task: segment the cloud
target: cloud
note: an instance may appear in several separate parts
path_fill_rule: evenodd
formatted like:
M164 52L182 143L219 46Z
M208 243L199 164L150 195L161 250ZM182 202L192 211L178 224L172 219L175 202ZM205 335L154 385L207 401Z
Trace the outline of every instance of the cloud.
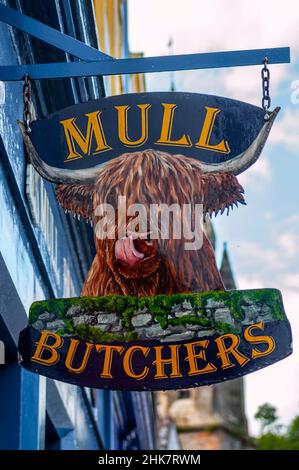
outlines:
M283 233L278 237L276 241L269 240L268 247L261 243L251 240L247 240L239 241L239 248L234 247L234 259L238 259L238 271L241 277L243 273L253 273L258 272L263 284L269 282L286 285L290 287L286 282L285 277L292 266L296 264L296 258L298 261L298 236L294 233Z
M221 79L224 89L226 95L232 98L249 102L258 106L261 106L262 93L260 69L255 67L240 67L238 68L234 68L221 71ZM288 69L288 65L277 65L274 69L270 67L271 78L270 93L272 97L275 96L282 81L287 77Z
M286 223L291 225L292 227L294 224L298 224L299 227L299 214L293 214L289 216L285 219L285 221Z
M299 262L299 218L298 214L293 214L281 219L270 213L263 224L257 227L256 236L249 239L243 233L243 239L238 238L238 244L230 243L234 267L238 271L238 276L243 276L254 275L258 272L263 285L270 281L275 284L284 286L291 290L291 284L287 282L289 273L297 273ZM266 236L259 236L259 230L267 230Z
M271 168L267 156L263 155L250 169L243 173L238 177L240 184L247 188L250 187L256 190L262 189L261 181L266 182L264 181L270 182L272 177L271 172Z
M299 143L299 108L288 108L284 111L280 120L278 120L271 134L271 142L274 144L281 144L287 147L288 150L295 153L298 157Z
M296 0L286 0L282 2L251 0L249 8L244 8L244 3L237 0L211 0L207 2L198 2L198 0L187 0L182 8L182 0L153 0L149 2L137 0L129 0L130 44L132 50L142 50L146 56L165 55L169 53L167 46L170 36L174 39L173 54L186 54L202 52L250 49L291 45L294 51L299 50L299 38L298 33L299 11ZM179 91L194 91L227 95L233 98L251 102L257 105L261 104L261 83L260 70L256 67L239 67L235 68L180 72L175 74L175 80ZM271 71L271 87L270 92L274 96L283 80L288 79L289 65L283 64L270 67ZM161 74L157 74L149 78L151 90L161 90ZM163 90L167 82L165 74L162 83ZM170 75L168 81L168 88L170 84Z
M130 45L138 50L143 50L147 55L167 53L167 44L170 36L174 37L174 53L190 53L217 50L228 50L288 45L298 46L299 41L298 32L298 21L299 15L297 0L286 0L282 2L251 0L250 4L244 7L244 3L237 0L211 0L207 2L200 2L196 0L187 0L184 4L179 0L151 0L151 2L138 0L129 0Z
M280 248L282 253L288 258L292 258L299 254L299 250L298 252L299 246L299 238L297 234L298 233L290 232L285 232L287 233L283 233L278 237L277 242L278 247Z
M269 271L276 272L284 268L286 264L285 258L281 255L281 250L277 250L275 244L269 244L268 247L261 243L251 240L243 240L239 242L239 249L234 249L234 257L238 258L238 265L242 272L259 272L261 276L266 272L266 276Z
M249 289L264 288L265 286L264 281L262 278L255 274L249 275L251 274L246 274L248 275L238 275L237 278L238 288L242 290L243 289Z
M299 289L299 272L295 273L287 274L285 274L283 281L283 287L289 291L293 291L293 290L297 293L298 293ZM299 304L299 294L296 295L298 295L298 306Z

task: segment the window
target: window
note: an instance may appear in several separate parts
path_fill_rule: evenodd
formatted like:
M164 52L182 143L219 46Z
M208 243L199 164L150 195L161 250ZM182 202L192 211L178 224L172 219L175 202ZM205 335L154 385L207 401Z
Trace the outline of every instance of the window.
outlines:
M190 398L190 391L188 390L180 390L178 393L178 398L181 399L186 398Z

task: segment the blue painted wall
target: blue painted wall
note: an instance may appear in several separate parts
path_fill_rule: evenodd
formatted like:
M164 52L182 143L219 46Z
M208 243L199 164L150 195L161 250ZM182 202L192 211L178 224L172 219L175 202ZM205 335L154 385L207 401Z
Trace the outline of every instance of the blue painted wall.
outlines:
M75 295L79 295L83 280L94 254L91 228L66 216L56 203L53 184L43 183L43 201L52 217L51 223L55 229L57 250L53 253L43 227L34 217L28 196L28 168L16 120L22 118L22 83L0 83L0 338L6 343L8 352L6 365L0 367L0 449L49 449L154 448L154 419L152 397L148 392L140 394L89 390L50 380L20 369L17 363L16 349L18 332L24 326L30 305L34 300L67 296L71 285ZM96 47L92 2L77 0L73 2L62 0L39 2L32 0L0 0L2 4L7 4L82 40L84 35ZM33 83L33 100L37 116L42 116L62 107L104 95L102 80L98 77L93 79L84 79L38 83ZM0 22L0 65L37 61L66 60L66 55L9 28Z

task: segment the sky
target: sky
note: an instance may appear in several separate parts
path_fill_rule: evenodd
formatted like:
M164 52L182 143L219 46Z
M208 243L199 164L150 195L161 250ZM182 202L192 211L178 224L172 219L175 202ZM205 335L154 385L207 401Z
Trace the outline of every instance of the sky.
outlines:
M281 289L287 315L292 325L294 352L289 358L245 377L246 405L251 434L259 432L259 426L253 417L259 405L267 402L277 407L280 420L286 426L299 411L299 207L299 104L296 99L296 87L299 91L299 3L295 0L252 0L248 2L237 0L183 0L129 0L129 21L130 47L132 52L143 52L145 56L164 55L169 53L168 46L169 38L173 37L173 53L177 54L290 46L292 63L270 66L271 78L270 84L271 108L281 106L281 110L262 154L257 163L238 178L244 187L247 204L234 211L228 216L218 216L214 224L217 236L217 259L221 259L223 243L227 241L233 270L239 289L271 287ZM237 68L179 72L174 73L176 90L211 94L240 100L256 105L261 104L261 88L260 67L241 67ZM171 73L147 74L147 91L168 91L170 87Z

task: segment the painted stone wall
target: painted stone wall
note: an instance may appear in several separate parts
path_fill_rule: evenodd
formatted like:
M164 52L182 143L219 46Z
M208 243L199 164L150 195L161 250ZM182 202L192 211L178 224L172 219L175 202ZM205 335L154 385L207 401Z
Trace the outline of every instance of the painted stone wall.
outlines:
M163 342L176 341L212 336L216 332L221 333L226 332L239 333L244 326L261 321L266 322L285 318L280 292L274 289L265 289L261 290L233 291L222 291L191 294L178 294L170 296L163 295L141 298L115 295L103 297L52 300L34 303L30 312L30 324L38 330L48 330L67 335L77 334L83 338L94 341L117 340L150 339L156 338Z

